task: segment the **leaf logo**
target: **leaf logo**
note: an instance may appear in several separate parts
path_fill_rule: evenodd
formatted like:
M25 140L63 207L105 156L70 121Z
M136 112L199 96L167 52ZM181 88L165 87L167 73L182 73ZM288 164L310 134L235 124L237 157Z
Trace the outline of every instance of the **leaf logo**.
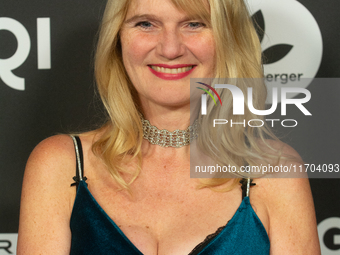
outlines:
M262 60L263 64L271 64L277 62L285 57L292 50L293 46L294 45L284 44L278 44L269 47L262 52ZM258 11L252 15L252 20L259 38L260 42L262 43L265 33L265 22L263 14L261 10Z

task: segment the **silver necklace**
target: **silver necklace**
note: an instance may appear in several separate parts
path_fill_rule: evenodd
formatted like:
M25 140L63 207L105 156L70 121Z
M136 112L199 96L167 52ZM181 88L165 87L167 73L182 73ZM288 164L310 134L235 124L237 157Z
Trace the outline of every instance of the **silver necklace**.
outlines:
M198 136L198 119L195 120L194 123L185 130L176 130L171 132L165 129L161 130L156 127L151 125L149 121L144 119L144 117L140 114L141 119L143 127L143 138L147 140L152 144L157 145L164 147L172 147L179 148L190 144L190 142Z

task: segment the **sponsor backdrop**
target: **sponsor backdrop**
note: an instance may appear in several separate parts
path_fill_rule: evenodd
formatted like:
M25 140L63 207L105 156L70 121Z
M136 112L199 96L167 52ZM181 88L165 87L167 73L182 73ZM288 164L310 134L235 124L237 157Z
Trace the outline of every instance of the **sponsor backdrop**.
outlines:
M100 20L106 0L44 1L40 0L22 1L24 0L8 1L0 0L0 157L0 254L15 254L18 223L21 186L25 163L30 153L39 141L54 134L91 129L101 122L104 116L101 105L95 93L92 68L95 40ZM248 0L251 12L259 27L259 35L263 50L266 78L269 92L273 86L307 88L311 93L311 99L305 106L314 116L306 117L295 107L288 108L289 113L284 119L298 119L298 124L295 128L275 127L275 132L298 151L305 161L312 164L339 164L339 133L336 127L340 124L338 117L340 107L338 98L340 87L336 83L332 86L313 85L308 78L337 78L340 74L340 36L338 32L340 6L337 0ZM319 178L310 180L316 208L319 235L323 254L340 254L340 179ZM275 119L283 119L279 112ZM290 93L290 98L297 95Z

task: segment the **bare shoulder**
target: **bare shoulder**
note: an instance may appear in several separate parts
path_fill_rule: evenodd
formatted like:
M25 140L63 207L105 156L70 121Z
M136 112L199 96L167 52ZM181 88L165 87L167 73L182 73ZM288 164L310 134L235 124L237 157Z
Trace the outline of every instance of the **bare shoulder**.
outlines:
M279 152L282 156L292 158L290 159L295 159L299 162L302 162L302 160L300 156L296 150L294 148L287 144L279 140L266 139L263 141L259 140L258 142L260 147L266 152L271 153Z
M57 135L48 138L39 143L32 152L27 162L25 173L24 181L29 178L43 179L45 183L54 184L62 184L64 180L68 184L72 182L72 178L75 174L76 170L76 156L74 143L70 135ZM79 135L83 149L84 156L86 157L92 145L94 136L94 132L90 132Z
M69 253L70 239L69 220L76 191L74 187L70 187L75 171L75 153L72 138L66 135L58 135L46 139L37 145L29 157L26 167L23 181L21 202L19 227L18 250L18 254L47 254L52 252L54 254L65 254Z
M46 139L39 143L32 152L28 160L25 172L25 178L27 174L32 175L40 175L44 176L46 175L56 177L63 177L67 172L67 168L70 164L75 162L75 156L73 142L70 136L66 135L58 135ZM59 171L50 171L54 169ZM51 181L52 178L47 178Z
M257 197L261 199L266 206L269 220L269 229L268 233L271 241L271 254L320 254L320 250L318 237L314 205L308 178L306 175L301 175L302 178L272 178L264 177L256 180L257 185L255 186L253 194ZM277 165L284 167L297 166L304 165L300 155L291 146L279 141L268 141L269 145L275 149L281 151L282 157Z

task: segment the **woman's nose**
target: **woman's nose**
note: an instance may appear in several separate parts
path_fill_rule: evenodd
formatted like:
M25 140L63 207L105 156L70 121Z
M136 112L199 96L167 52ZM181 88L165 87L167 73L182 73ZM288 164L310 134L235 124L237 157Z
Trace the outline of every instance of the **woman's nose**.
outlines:
M185 53L185 46L182 40L182 37L180 33L177 29L171 28L173 29L164 29L159 39L157 53L161 56L170 60L175 59L181 56Z

